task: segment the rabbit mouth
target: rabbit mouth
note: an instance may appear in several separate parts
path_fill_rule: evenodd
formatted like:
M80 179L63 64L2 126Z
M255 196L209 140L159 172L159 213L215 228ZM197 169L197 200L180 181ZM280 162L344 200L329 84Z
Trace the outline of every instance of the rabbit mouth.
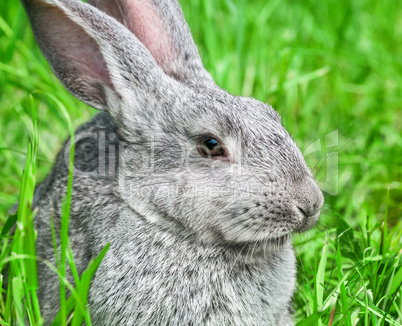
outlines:
M295 229L294 232L299 233L303 233L311 229L315 226L319 219L321 213L320 211L315 214L309 217L304 217L299 224Z

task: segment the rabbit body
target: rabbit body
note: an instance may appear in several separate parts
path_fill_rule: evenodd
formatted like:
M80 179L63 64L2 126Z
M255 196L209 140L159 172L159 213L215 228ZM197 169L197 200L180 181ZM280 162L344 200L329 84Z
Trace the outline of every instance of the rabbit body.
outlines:
M290 233L307 231L317 222L323 197L297 146L282 125L279 115L269 106L250 98L233 96L218 87L203 67L196 48L177 2L173 0L91 0L89 4L76 0L23 0L38 43L59 79L73 95L102 112L77 130L69 231L71 246L79 274L108 242L111 246L94 277L89 294L89 306L93 325L292 325L291 301L295 285L295 259L290 238ZM38 255L54 263L50 219L54 218L56 234L60 232L61 202L66 193L70 144L68 140L61 150L51 173L36 189L33 206L39 210L36 219ZM42 311L47 323L51 322L59 308L58 279L45 265L39 264L39 295Z

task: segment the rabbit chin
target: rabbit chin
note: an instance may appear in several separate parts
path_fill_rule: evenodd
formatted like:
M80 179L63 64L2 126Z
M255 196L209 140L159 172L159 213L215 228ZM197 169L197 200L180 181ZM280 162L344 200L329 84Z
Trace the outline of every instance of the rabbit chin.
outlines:
M255 251L257 247L265 250L268 249L279 249L291 242L291 231L287 232L283 230L273 230L270 232L266 232L262 227L260 230L252 229L248 229L238 232L220 232L222 238L226 244L228 246L233 248L242 249L247 251L247 248L251 248Z
M246 259L249 263L263 261L285 250L288 250L292 248L291 235L287 234L274 238L268 238L255 241L241 243L241 242L229 244L226 248L230 248Z
M227 221L220 225L213 226L206 229L198 230L198 237L205 242L218 244L222 243L226 246L234 248L250 247L254 250L258 247L265 250L269 248L276 250L281 248L291 242L292 233L303 233L313 228L316 224L320 216L320 212L308 217L297 212L291 219L275 225L262 222L260 223L254 221L250 223L249 219L238 221L233 224Z
M318 220L320 213L319 212L313 216L309 217L304 216L294 220L294 224L288 224L286 226L278 226L270 229L262 225L260 227L256 226L249 228L241 224L236 227L238 228L230 228L231 232L220 231L221 236L228 245L234 248L242 248L247 252L249 248L257 253L260 250L267 251L278 250L286 246L291 243L291 235L294 233L302 233L307 231L314 227ZM228 228L223 228L224 230Z

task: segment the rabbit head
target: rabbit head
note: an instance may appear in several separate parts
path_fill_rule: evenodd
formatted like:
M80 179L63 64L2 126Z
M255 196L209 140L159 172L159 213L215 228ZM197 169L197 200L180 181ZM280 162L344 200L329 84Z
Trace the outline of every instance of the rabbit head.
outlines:
M86 3L76 0L23 0L39 45L58 78L73 95L94 108L108 112L115 123L124 147L119 156L118 191L135 213L150 223L186 234L191 234L204 241L240 244L261 242L276 243L283 241L290 233L304 231L316 224L323 202L323 197L299 149L281 123L280 117L270 106L250 98L233 96L218 87L203 66L177 0L90 0Z

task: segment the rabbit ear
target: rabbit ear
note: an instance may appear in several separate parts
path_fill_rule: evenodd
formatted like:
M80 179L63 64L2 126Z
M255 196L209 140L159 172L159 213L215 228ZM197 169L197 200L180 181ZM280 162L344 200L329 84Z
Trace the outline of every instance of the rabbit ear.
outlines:
M124 97L125 90L143 90L142 94L153 91L163 93L163 80L167 78L143 44L123 26L96 8L78 0L22 0L23 4L29 16L36 39L41 49L58 78L71 93L84 102L98 109L109 109L114 106L111 97L115 100ZM119 112L109 112L114 116L119 115Z
M189 82L198 83L203 80L211 81L212 79L208 72L204 68L196 46L184 17L179 3L175 0L88 0L89 3L95 6L116 19L123 24L146 46L165 73L183 82Z

